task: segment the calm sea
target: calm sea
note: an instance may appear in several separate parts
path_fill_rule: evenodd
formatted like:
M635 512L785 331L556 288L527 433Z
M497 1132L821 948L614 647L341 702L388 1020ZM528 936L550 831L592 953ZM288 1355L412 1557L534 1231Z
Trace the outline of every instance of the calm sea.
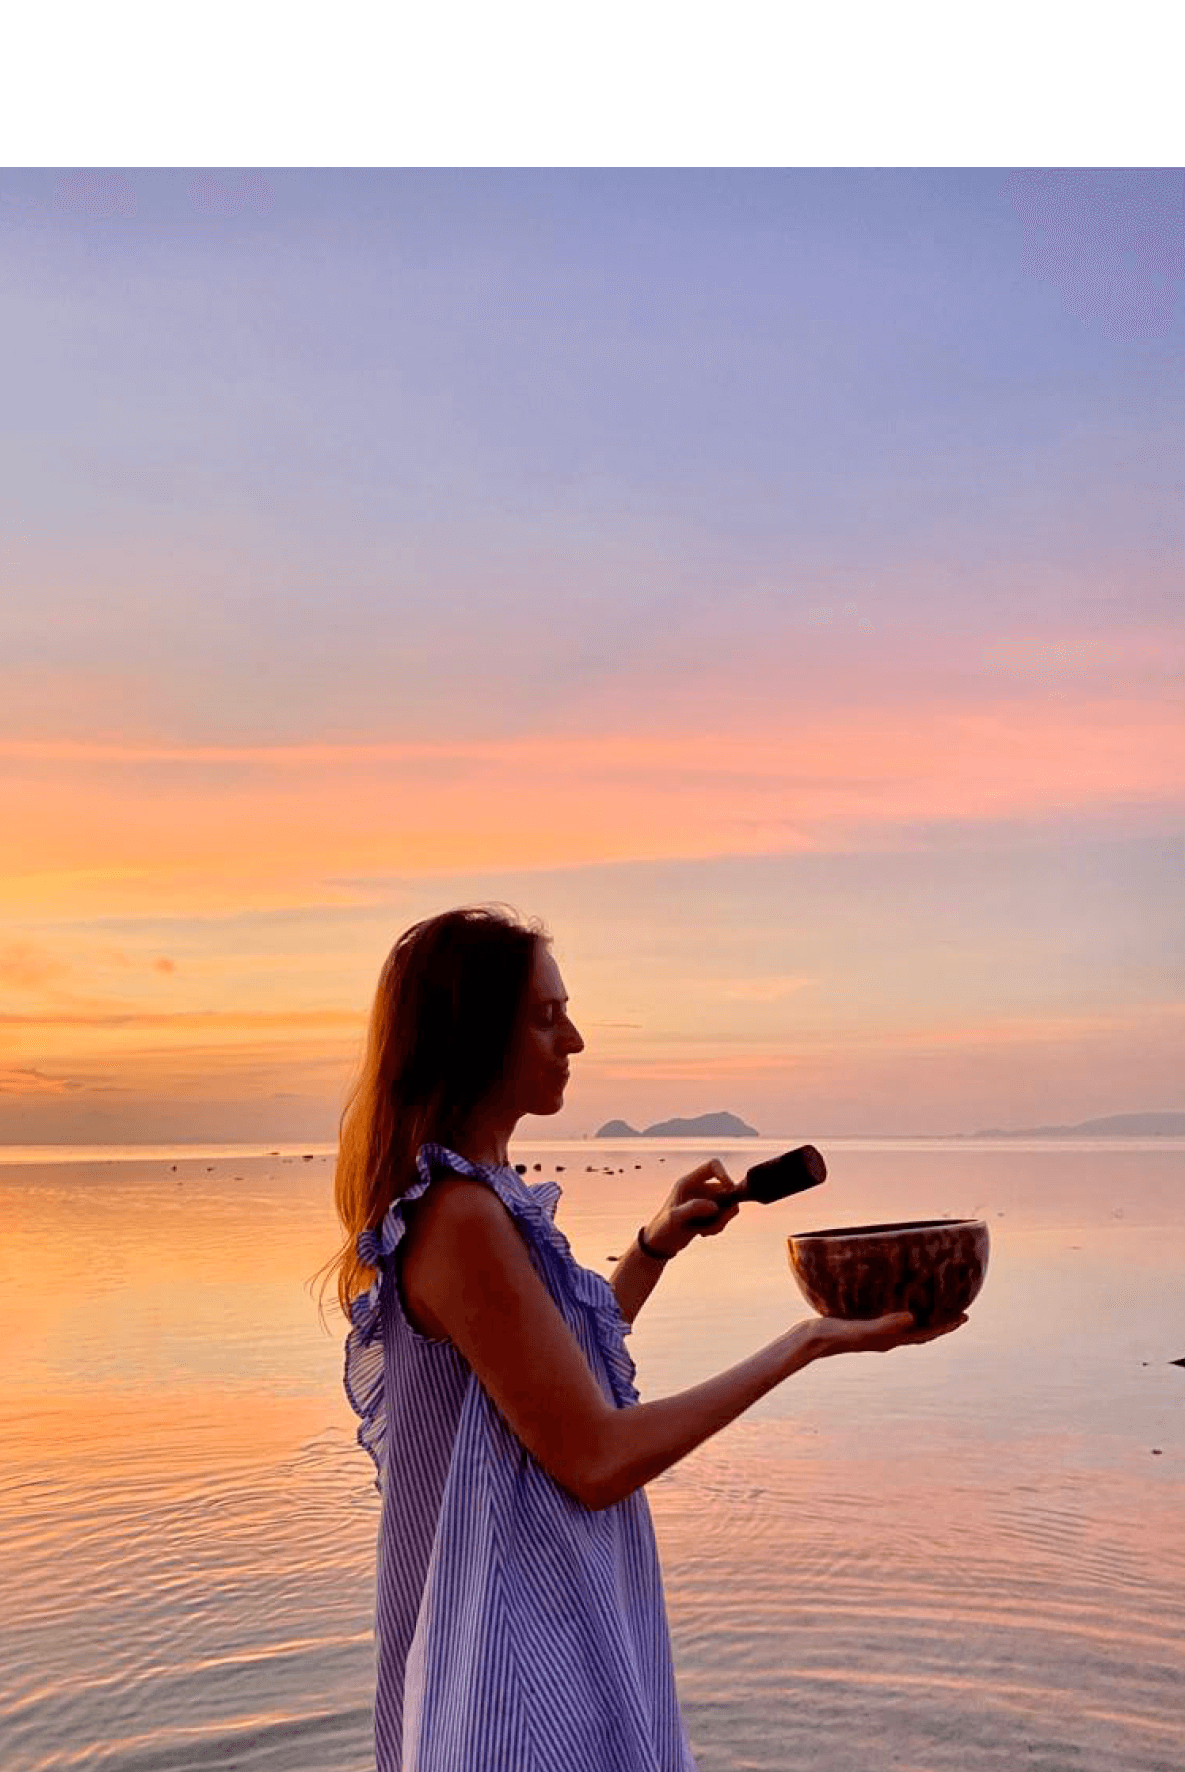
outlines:
M700 1772L1181 1772L1185 1764L1185 1366L1185 1234L1185 1141L827 1143L828 1184L775 1207L746 1206L723 1236L695 1244L666 1273L628 1338L643 1401L685 1388L738 1361L809 1313L787 1267L785 1236L825 1225L971 1213L989 1222L993 1246L986 1283L965 1327L934 1345L834 1358L799 1373L648 1488L663 1565L678 1685ZM309 1276L336 1246L330 1149L186 1150L4 1153L0 1171L0 1767L5 1772L331 1772L372 1772L374 1558L379 1499L340 1384L345 1324L328 1296L323 1328ZM715 1154L734 1175L810 1133L775 1141L513 1143L512 1159L565 1188L557 1216L578 1260L603 1273L683 1170Z

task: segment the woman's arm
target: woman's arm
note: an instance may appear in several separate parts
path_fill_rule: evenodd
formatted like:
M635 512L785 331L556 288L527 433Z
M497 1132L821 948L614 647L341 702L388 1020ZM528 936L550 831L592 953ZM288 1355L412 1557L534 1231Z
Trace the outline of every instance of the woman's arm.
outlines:
M561 1488L594 1512L615 1504L680 1460L792 1374L824 1355L933 1339L957 1325L919 1331L908 1312L867 1322L841 1322L815 1317L799 1323L742 1362L692 1388L652 1402L619 1409L607 1399L578 1342L530 1260L526 1242L507 1209L484 1182L453 1175L437 1182L422 1206L432 1227L420 1252L420 1287L432 1314L478 1378L513 1433Z
M626 1252L618 1260L610 1280L624 1320L632 1325L638 1313L664 1271L665 1264L645 1254L641 1249L635 1236ZM657 1241L651 1227L647 1226L644 1233L648 1243L661 1250L661 1243Z
M708 1161L677 1180L657 1213L643 1229L646 1244L667 1260L686 1248L697 1234L717 1235L733 1220L739 1208L735 1202L722 1208L714 1197L721 1192L735 1194L735 1185L719 1160ZM665 1261L646 1255L635 1236L625 1254L620 1258L610 1281L623 1316L631 1325L664 1269Z

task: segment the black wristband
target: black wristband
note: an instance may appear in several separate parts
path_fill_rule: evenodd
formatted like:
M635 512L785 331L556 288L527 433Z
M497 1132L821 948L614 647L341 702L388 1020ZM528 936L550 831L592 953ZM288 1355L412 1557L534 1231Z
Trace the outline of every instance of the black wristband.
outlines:
M660 1262L665 1262L671 1259L670 1255L663 1254L649 1246L645 1241L644 1225L638 1228L637 1241L640 1248L646 1255Z

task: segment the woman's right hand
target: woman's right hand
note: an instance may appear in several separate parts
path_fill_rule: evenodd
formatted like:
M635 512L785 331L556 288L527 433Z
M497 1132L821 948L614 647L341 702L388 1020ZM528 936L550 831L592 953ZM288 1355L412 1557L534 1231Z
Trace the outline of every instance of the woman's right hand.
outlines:
M967 1322L966 1312L949 1322L920 1328L911 1313L904 1311L864 1320L820 1317L812 1321L813 1337L812 1344L814 1357L820 1358L846 1352L865 1351L884 1352L899 1346L920 1345L950 1333Z

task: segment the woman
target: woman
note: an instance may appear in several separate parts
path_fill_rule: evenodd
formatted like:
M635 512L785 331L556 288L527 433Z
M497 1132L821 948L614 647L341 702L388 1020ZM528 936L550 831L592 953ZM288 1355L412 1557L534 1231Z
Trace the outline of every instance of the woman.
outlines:
M716 1160L683 1175L607 1279L577 1263L553 1216L562 1190L554 1181L527 1185L509 1162L509 1142L520 1117L558 1112L572 1056L583 1049L544 927L491 907L457 909L414 925L396 943L379 978L361 1071L342 1116L334 1199L348 1238L334 1263L339 1301L350 1319L343 1381L382 1495L376 1576L376 1772L695 1772L676 1693L660 1569L644 1486L815 1358L927 1341L953 1328L918 1330L907 1313L862 1323L812 1317L705 1384L641 1404L624 1338L668 1261L699 1235L717 1236L738 1212L711 1202L730 1177Z

